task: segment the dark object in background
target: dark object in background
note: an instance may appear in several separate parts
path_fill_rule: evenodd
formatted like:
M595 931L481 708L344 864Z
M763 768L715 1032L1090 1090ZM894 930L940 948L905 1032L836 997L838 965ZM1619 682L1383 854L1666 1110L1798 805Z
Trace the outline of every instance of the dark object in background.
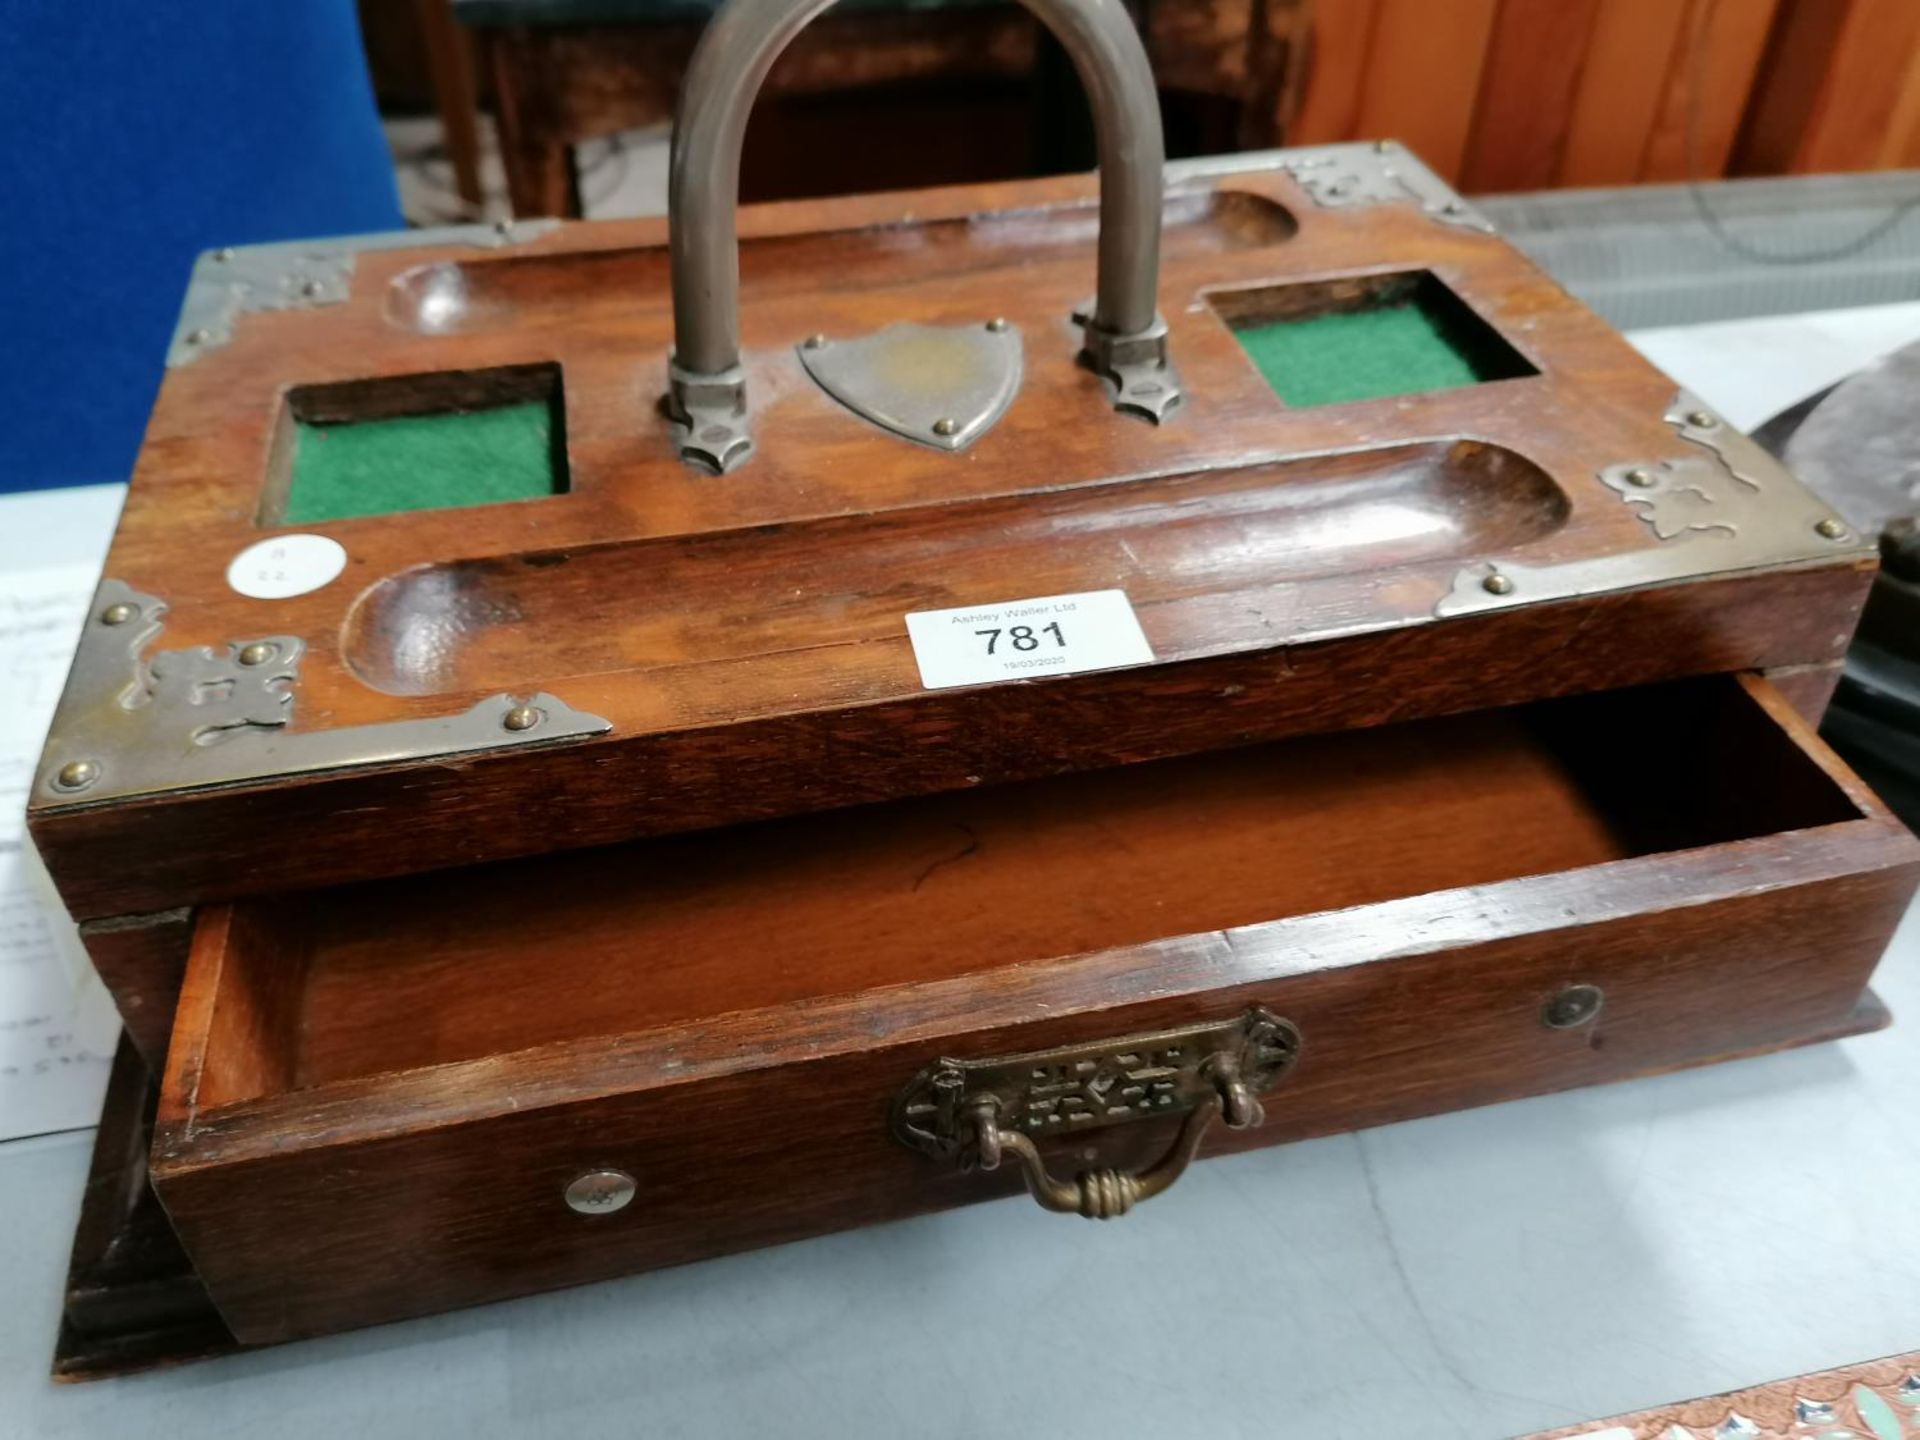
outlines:
M1910 825L1920 829L1920 514L1920 343L1896 351L1827 391L1783 411L1754 435L1865 534L1878 534L1883 568L1871 592L1821 733Z
M851 0L817 20L781 55L760 93L761 112L749 132L741 186L744 200L777 199L1017 178L1091 166L1078 82L1022 8L989 0ZM570 151L581 142L667 121L689 54L718 0L453 0L453 15L480 40L515 215L579 215ZM1159 82L1173 156L1279 145L1304 93L1308 0L1158 0L1133 8Z

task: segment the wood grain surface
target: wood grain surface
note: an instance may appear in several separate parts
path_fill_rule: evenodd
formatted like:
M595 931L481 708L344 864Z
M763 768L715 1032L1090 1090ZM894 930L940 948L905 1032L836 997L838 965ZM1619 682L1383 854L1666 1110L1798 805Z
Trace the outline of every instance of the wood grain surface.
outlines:
M450 762L432 759L120 802L42 804L32 824L57 885L77 916L110 916L632 837L1693 673L1827 663L1841 652L1868 575L1854 548L1653 591L1601 591L1437 622L1433 610L1469 559L1545 566L1643 552L1665 543L1595 475L1607 465L1698 453L1664 418L1674 386L1502 241L1402 204L1320 207L1283 167L1187 182L1170 202L1160 297L1190 402L1159 428L1115 414L1082 366L1068 312L1091 284L1092 182L1074 179L759 208L743 217L743 317L759 454L726 478L683 466L654 410L669 339L662 226L652 220L578 225L499 251L451 246L361 254L344 303L239 316L233 340L168 374L106 571L170 604L161 649L288 632L305 639L293 724L318 730L460 712L490 693L546 690L613 723L608 736ZM557 365L565 391L569 492L538 501L343 520L317 526L349 551L342 579L296 600L250 601L226 587L227 559L265 533L256 521L294 387L416 385L420 376ZM1412 270L1432 273L1539 373L1460 389L1308 409L1286 408L1249 363L1210 299L1226 291ZM853 335L897 319L976 324L998 314L1023 332L1027 378L1006 418L957 458L880 433L814 388L792 350L805 334ZM1149 669L944 693L921 689L901 613L1019 598L1065 584L1129 590L1157 659Z
M510 880L389 882L299 907L264 901L211 912L196 941L165 1080L153 1162L155 1184L222 1313L244 1342L275 1340L716 1254L1004 1193L1010 1177L953 1174L897 1145L884 1120L893 1093L939 1055L1003 1055L1231 1016L1260 1003L1300 1025L1306 1053L1256 1133L1220 1138L1227 1150L1725 1057L1844 1031L1919 873L1920 847L1825 750L1790 705L1759 682L1708 680L1671 690L1566 701L1513 721L1476 716L1060 782L769 825L724 850L696 837L606 853L595 871L529 874L528 897L493 898ZM608 1164L641 1176L641 1196L617 1216L581 1218L559 1199L572 1176ZM1603 987L1601 1019L1574 1032L1544 1027L1540 1007L1572 982ZM1099 1135L1102 1163L1137 1164L1167 1137L1152 1121Z

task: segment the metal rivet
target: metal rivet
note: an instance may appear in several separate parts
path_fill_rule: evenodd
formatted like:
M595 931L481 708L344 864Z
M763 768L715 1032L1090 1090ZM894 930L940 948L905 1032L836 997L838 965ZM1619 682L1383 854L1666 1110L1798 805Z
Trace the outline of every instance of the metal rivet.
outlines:
M1589 984L1577 984L1565 988L1555 995L1542 1007L1541 1022L1549 1028L1558 1029L1577 1028L1594 1020L1600 1012L1604 1001L1604 993L1599 987Z
M62 790L76 791L86 788L99 778L100 768L95 762L88 760L77 760L68 763L59 770L55 778L55 785Z
M998 333L1006 331L1009 327L1009 322L1003 317L995 317L986 322L986 329L992 332Z
M1514 588L1514 583L1509 577L1496 572L1485 577L1482 582L1482 588L1489 593L1497 595L1505 595L1511 593Z
M804 342L804 349L815 350L825 348L829 342L825 334L815 333L807 337Z
M324 286L319 280L309 278L301 283L300 292L305 298L316 298L324 293Z
M612 1169L589 1170L566 1185L564 1196L567 1204L574 1212L586 1215L607 1215L623 1209L631 1202L637 1187L633 1176L623 1171Z
M493 231L502 237L511 235L513 227L513 221L508 218L498 218L493 223Z
M199 345L204 344L212 338L209 331L203 328L197 328L187 333L185 338L187 343L193 345Z
M1442 213L1450 215L1456 215L1464 213L1465 207L1462 201L1456 200L1449 200L1442 207Z
M213 251L213 257L216 261L224 263L232 260L234 256L234 250L230 247L222 247Z
M541 711L536 707L529 705L520 705L511 709L503 716L502 724L505 729L515 732L527 731L538 725L543 717Z
M944 437L950 437L957 433L959 427L956 421L948 417L943 417L933 421L932 430L934 434Z
M236 657L240 665L248 667L255 667L265 664L274 658L278 652L278 647L268 642L257 641L248 643L239 650Z
M1392 151L1394 147L1394 141L1382 139L1375 141L1373 147L1376 153L1388 153Z
M1643 468L1635 468L1627 471L1624 477L1629 484L1641 488L1650 488L1656 483L1656 478L1650 470Z
M1717 422L1713 415L1703 410L1696 410L1689 413L1685 418L1687 424L1695 428L1712 428Z
M104 608L99 617L101 623L110 626L117 626L128 622L138 615L138 608L124 602L119 602Z
M1817 533L1825 538L1836 539L1845 536L1847 532L1846 526L1838 519L1829 517L1821 519L1814 527Z

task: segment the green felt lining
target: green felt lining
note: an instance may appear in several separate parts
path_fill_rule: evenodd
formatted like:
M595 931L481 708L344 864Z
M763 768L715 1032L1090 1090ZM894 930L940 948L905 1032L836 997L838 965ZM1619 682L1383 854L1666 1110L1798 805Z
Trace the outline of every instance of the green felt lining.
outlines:
M1389 303L1235 326L1234 334L1265 380L1289 406L1306 407L1459 387L1531 372L1531 368L1489 328L1470 315L1466 324L1418 293Z
M543 399L476 410L322 425L297 420L291 470L280 523L296 524L418 510L468 506L542 497L564 490L564 477L556 473L552 409Z

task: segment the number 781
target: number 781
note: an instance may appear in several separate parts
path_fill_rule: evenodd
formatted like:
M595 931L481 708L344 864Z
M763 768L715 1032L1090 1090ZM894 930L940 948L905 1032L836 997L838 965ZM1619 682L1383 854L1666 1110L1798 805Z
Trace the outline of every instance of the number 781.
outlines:
M1019 651L1033 651L1041 646L1041 636L1052 635L1056 647L1063 648L1065 643L1063 631L1058 621L1037 629L1025 625L974 631L975 635L986 639L986 655L994 655L1001 636L1007 636L1010 648Z

